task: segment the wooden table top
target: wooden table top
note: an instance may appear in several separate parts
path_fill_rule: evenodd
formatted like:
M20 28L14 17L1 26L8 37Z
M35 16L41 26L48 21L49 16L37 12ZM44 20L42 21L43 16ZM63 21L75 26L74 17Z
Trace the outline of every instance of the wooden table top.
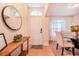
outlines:
M24 43L26 40L30 38L29 36L27 37L23 37L21 41L17 42L12 42L7 45L7 47L0 52L0 56L5 56L9 54L14 51L17 47Z

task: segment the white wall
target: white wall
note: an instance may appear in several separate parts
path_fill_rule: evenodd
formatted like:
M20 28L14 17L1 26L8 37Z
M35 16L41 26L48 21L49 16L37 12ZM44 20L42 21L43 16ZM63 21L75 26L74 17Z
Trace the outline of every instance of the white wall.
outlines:
M49 24L50 18L48 17L43 17L42 25L43 31L43 45L45 46L49 46L50 35L49 34Z
M13 31L7 28L5 25L1 16L3 15L1 13L0 15L0 33L4 33L7 41L7 43L9 43L13 41L13 37L14 35L19 33L23 35L23 36L27 36L28 34L27 29L28 31L27 26L28 26L27 21L27 14L28 14L27 10L28 10L26 5L22 4L0 4L0 14L2 11L3 7L6 6L10 5L16 8L20 13L22 17L22 25L21 29L17 31ZM25 44L24 46L26 46Z
M74 17L73 15L73 22L77 24L79 24L79 15L75 15Z

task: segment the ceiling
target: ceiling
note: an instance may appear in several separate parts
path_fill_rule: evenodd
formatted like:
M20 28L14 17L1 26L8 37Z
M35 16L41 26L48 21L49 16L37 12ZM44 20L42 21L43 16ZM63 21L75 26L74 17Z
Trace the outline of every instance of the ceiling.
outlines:
M79 5L77 3L77 5L74 3L51 3L50 5L49 3L48 9L46 13L46 16L71 16L75 15L79 13ZM40 9L41 11L41 8L44 12L44 8L46 4L40 3L37 4L36 2L35 4L33 3L31 4L26 4L29 8L34 9Z
M68 3L57 3L53 4L50 4L47 14L47 16L71 16L75 15L79 13L79 5L77 6L74 5L76 4Z

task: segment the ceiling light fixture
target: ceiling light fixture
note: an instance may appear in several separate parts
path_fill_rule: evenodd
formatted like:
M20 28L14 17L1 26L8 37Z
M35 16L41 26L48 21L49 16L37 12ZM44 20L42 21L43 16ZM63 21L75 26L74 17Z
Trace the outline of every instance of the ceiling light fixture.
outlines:
M72 8L77 7L79 6L79 4L76 4L76 3L72 5Z

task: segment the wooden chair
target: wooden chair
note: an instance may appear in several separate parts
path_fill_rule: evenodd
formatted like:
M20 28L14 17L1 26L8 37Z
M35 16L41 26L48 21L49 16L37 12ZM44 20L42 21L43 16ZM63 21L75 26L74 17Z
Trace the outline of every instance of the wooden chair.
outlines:
M75 55L75 51L74 46L72 43L64 41L64 39L62 33L63 32L56 32L56 37L57 45L56 49L58 49L58 45L61 46L62 50L61 56L62 54L63 56L64 50L64 49L68 48L72 48L72 54Z

